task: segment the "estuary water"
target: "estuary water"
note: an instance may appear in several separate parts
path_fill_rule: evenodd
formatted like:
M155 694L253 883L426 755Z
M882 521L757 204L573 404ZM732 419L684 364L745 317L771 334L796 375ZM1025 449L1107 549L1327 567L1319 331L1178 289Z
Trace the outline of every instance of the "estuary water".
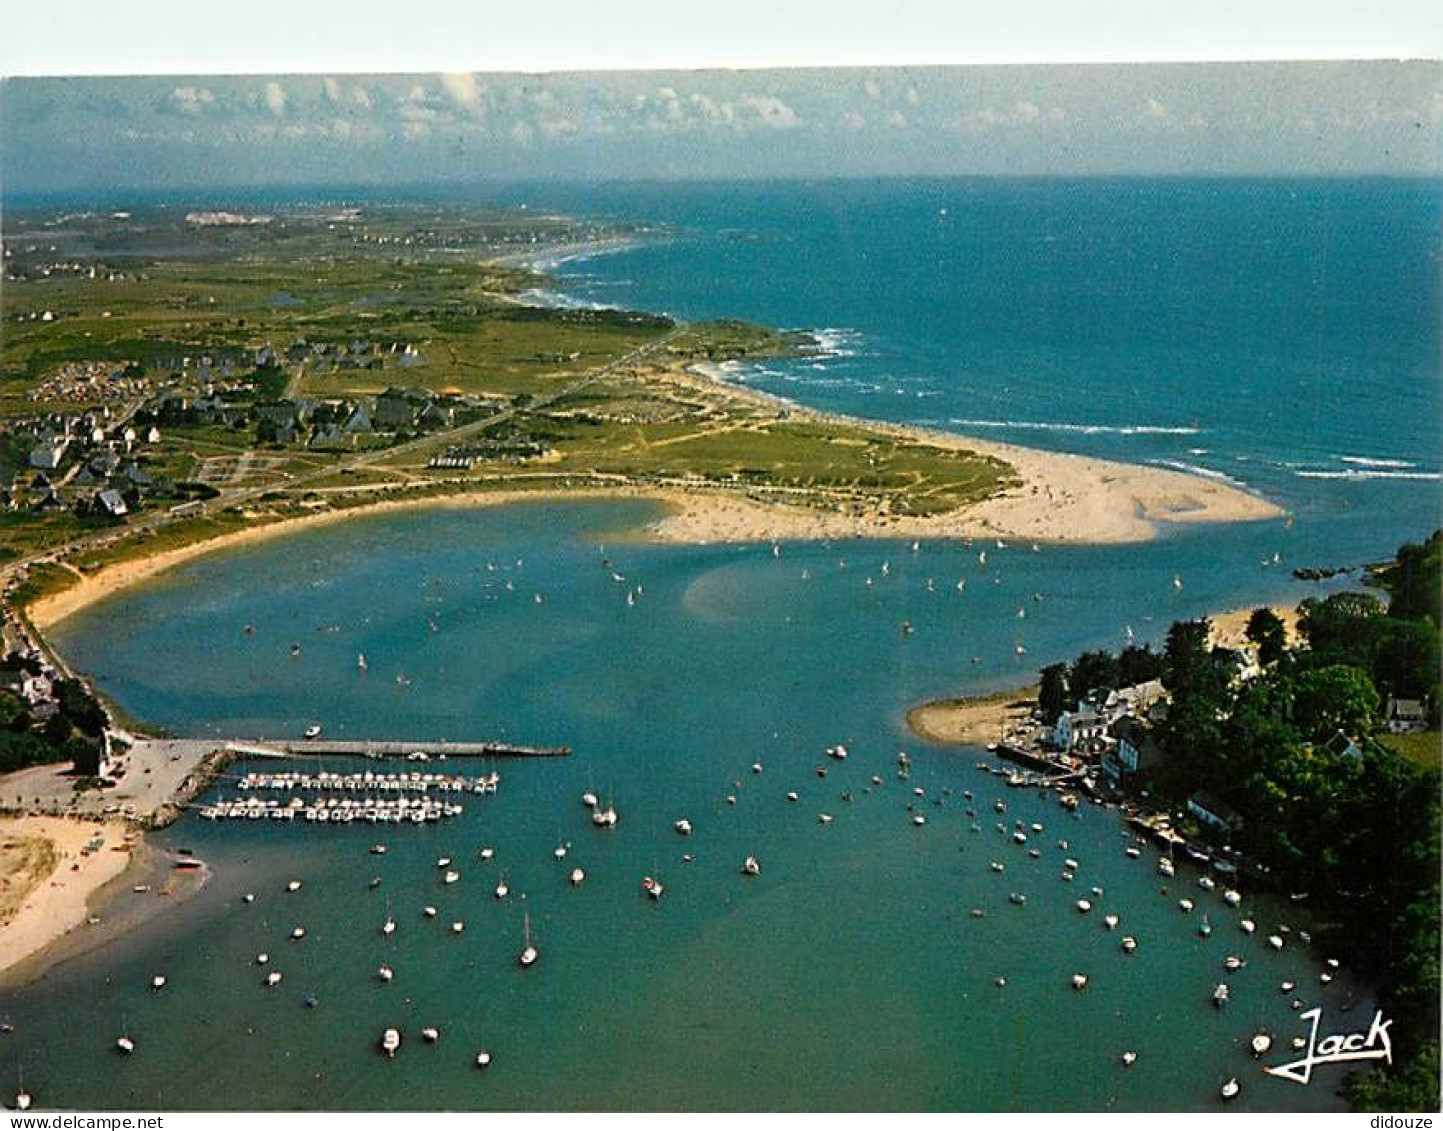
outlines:
M884 184L516 189L518 201L673 224L676 238L560 268L567 298L829 330L832 357L742 368L732 375L825 408L930 424L965 419L999 437L1130 459L1183 461L1249 484L1290 509L1295 521L1172 531L1145 546L1043 547L884 542L688 548L647 546L625 536L653 516L646 503L550 503L366 517L190 563L74 617L55 634L62 650L132 713L181 733L283 737L318 722L331 737L498 738L572 746L569 759L497 762L502 786L449 824L389 830L183 820L157 839L207 859L215 874L202 893L133 934L0 997L17 1065L40 1104L88 1108L802 1108L1208 1110L1234 1075L1246 1109L1337 1108L1338 1070L1322 1069L1307 1088L1264 1075L1246 1047L1256 1031L1276 1036L1275 1064L1315 1003L1333 1028L1366 1028L1369 994L1299 942L1307 907L1250 891L1230 910L1187 863L1166 881L1150 849L1134 860L1116 814L1086 805L1076 814L974 767L985 751L931 748L906 734L902 712L925 697L1018 685L1041 664L1093 647L1159 639L1172 619L1317 592L1288 570L1374 559L1431 530L1437 518L1437 192L1415 184L890 182ZM616 829L593 829L579 796L590 789L619 809ZM542 958L528 971L516 966L526 916ZM388 1064L375 1044L387 1025L403 1029L403 1050ZM132 1058L112 1054L122 1026L138 1043ZM258 951L285 980L264 989ZM443 885L438 857L451 856L461 880ZM659 902L640 891L645 874L666 883ZM1209 1001L1223 979L1234 991L1225 1010Z

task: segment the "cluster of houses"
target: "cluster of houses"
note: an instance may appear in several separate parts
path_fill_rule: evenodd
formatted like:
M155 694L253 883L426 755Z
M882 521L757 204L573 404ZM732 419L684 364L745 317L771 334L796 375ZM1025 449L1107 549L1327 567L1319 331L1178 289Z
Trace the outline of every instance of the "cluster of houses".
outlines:
M152 391L152 382L131 362L86 361L67 363L28 392L28 399L34 402L62 401L91 404L109 402L123 402L147 395Z
M119 519L130 512L143 494L169 494L173 487L168 481L145 470L139 458L145 448L160 444L160 429L116 417L109 406L101 406L82 413L52 414L15 425L15 436L28 445L27 470L14 478L9 486L0 488L0 507L9 510L28 509L41 514L67 510Z

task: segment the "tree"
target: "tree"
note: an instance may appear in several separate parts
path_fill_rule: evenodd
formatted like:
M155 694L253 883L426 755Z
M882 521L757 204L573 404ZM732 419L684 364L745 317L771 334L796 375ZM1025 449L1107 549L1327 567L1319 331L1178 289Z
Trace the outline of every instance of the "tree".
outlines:
M1205 619L1174 623L1167 634L1163 656L1161 679L1165 686L1176 695L1186 695L1196 692L1213 699L1220 699L1226 683L1212 660L1210 646L1211 622Z
M1121 686L1132 686L1159 678L1162 673L1163 663L1162 657L1152 651L1151 645L1136 646L1131 644L1123 649L1118 658L1118 677Z
M1038 705L1042 720L1046 725L1053 725L1066 706L1067 695L1066 664L1056 663L1041 669L1038 699Z
M1075 659L1068 673L1068 684L1077 696L1083 696L1095 690L1112 690L1119 686L1119 666L1116 657L1103 650L1095 650L1081 654Z
M1283 621L1270 608L1262 607L1254 611L1247 622L1246 631L1246 638L1258 647L1260 664L1268 666L1282 657L1286 646L1286 629Z
M1364 734L1371 730L1379 714L1381 701L1377 690L1366 672L1359 667L1339 664L1304 672L1295 681L1295 723L1302 734L1317 741L1324 741L1340 730L1351 736Z
M1443 572L1440 568L1440 560L1443 556L1443 531L1435 531L1424 545L1406 543L1398 549L1395 564L1377 573L1378 581L1390 595L1388 615L1411 621L1429 618L1435 626L1440 624L1440 604L1443 600Z

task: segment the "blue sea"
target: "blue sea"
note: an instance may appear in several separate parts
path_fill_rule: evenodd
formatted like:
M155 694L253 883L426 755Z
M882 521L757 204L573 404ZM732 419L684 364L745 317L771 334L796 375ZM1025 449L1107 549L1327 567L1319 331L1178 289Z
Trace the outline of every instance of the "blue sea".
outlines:
M826 356L734 367L729 378L835 410L1229 477L1280 503L1293 520L1173 531L1137 546L969 548L954 542L661 547L627 538L656 513L644 503L557 503L370 517L195 561L75 616L54 635L62 650L133 714L186 734L296 735L316 721L334 736L491 737L572 746L570 759L500 763L502 790L447 826L389 831L181 821L158 840L203 855L215 872L203 892L135 933L0 998L36 1102L74 1107L1214 1110L1222 1081L1240 1080L1239 1109L1339 1108L1337 1069L1303 1087L1264 1075L1246 1047L1256 1031L1275 1035L1277 1063L1313 1004L1337 1027L1365 1027L1373 1003L1347 971L1323 985L1324 959L1300 943L1307 907L1245 888L1242 910L1228 909L1185 863L1171 882L1157 875L1152 850L1132 860L1116 813L1087 805L1076 815L974 767L985 751L927 746L905 731L905 708L929 696L1016 686L1047 662L1135 638L1158 641L1172 619L1327 590L1289 571L1378 560L1439 523L1439 186L1414 182L958 181L511 187L477 196L659 228L627 250L559 263L547 301L639 307L693 318L738 317L819 334ZM598 833L578 800L589 788L621 809L618 828ZM528 915L543 958L525 973L514 962ZM385 1025L404 1029L403 1053L387 1064L375 1043ZM286 982L265 991L252 957L264 949ZM462 881L443 888L433 863L454 857ZM133 1058L111 1053L121 1024L138 1042ZM655 904L638 887L649 873L668 887ZM1233 1005L1213 1009L1212 987L1227 978ZM739 874L747 854L763 863L755 880ZM1282 952L1261 940L1291 926ZM489 895L504 872L513 896Z

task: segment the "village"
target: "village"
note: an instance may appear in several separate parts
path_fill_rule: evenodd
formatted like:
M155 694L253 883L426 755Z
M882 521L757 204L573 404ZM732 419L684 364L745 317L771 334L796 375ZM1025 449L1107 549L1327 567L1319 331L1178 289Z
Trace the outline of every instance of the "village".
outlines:
M43 515L67 512L82 518L118 523L147 505L167 506L183 515L189 504L216 496L218 487L240 479L241 461L233 449L256 450L253 466L266 467L262 452L339 454L377 449L488 418L511 405L510 397L393 384L373 395L310 396L292 392L303 375L351 370L400 374L422 357L415 344L401 341L374 342L360 338L336 343L297 339L279 351L268 342L247 351L230 348L155 359L146 367L133 360L68 362L28 392L32 402L74 402L76 409L8 417L3 424L16 472L0 490L0 508ZM524 459L544 454L544 446L525 437L497 433L435 455L430 466L439 469L467 468L476 459ZM184 440L189 459L163 440ZM228 439L230 451L207 441L215 435Z

